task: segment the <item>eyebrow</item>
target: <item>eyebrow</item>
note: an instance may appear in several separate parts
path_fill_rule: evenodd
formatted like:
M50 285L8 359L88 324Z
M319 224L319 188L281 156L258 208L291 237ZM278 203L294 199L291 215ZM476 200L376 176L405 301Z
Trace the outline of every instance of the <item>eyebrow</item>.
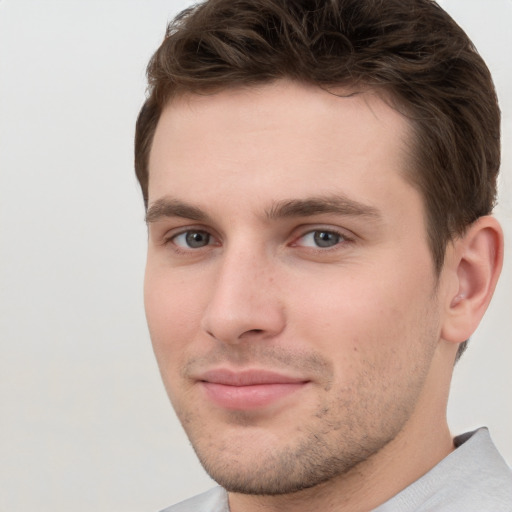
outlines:
M159 199L149 207L146 213L145 220L147 224L152 223L167 217L179 217L200 222L207 222L211 219L204 211L199 208L176 199L165 197L160 199Z
M331 195L300 199L283 200L275 202L265 213L267 220L274 220L284 218L305 217L324 214L332 214L348 216L366 217L375 220L382 219L379 210L372 206L361 203L342 195ZM174 198L164 197L156 201L148 208L145 219L147 224L152 223L167 217L178 217L200 222L211 222L210 216L204 211L197 207Z
M378 221L381 217L379 210L373 206L367 205L341 195L332 195L301 199L286 200L277 202L267 211L267 218L271 220L279 218L300 217L304 217L323 214L334 214L346 216L358 216L371 218Z

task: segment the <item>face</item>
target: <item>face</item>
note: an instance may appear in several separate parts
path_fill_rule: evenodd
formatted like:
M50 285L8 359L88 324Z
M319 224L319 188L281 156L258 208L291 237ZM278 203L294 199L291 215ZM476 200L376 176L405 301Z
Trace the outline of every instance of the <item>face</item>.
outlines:
M340 96L292 82L280 81L272 84L174 100L163 113L155 134L150 160L148 225L149 243L145 288L146 310L153 346L168 395L200 459L212 477L229 490L254 494L282 494L313 486L337 477L375 454L408 428L423 393L440 333L436 278L428 246L421 195L402 177L407 170L406 150L409 128L406 121L374 93Z

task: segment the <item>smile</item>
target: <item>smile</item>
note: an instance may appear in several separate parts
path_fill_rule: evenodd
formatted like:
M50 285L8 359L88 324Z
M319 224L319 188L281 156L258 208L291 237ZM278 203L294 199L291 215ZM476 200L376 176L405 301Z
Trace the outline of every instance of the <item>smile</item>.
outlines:
M198 380L208 399L221 408L236 410L247 410L265 407L277 402L286 397L304 388L310 381L302 379L295 378L272 372L258 371L233 372L225 370L215 370L203 374Z

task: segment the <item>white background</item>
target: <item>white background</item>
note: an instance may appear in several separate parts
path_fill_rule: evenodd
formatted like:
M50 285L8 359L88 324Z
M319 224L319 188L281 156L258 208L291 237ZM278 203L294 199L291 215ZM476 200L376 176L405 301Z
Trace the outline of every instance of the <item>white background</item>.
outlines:
M145 64L163 36L166 23L187 1L137 0L0 0L0 337L0 511L106 511L155 511L212 485L196 461L166 399L153 357L143 315L142 284L145 250L145 233L143 205L132 167L132 143L135 118L144 97ZM512 463L511 343L512 319L512 72L510 61L512 46L512 0L445 0L443 4L473 39L494 73L503 112L503 160L499 216L507 232L507 262L494 302L455 373L449 416L455 434L486 424L503 454Z

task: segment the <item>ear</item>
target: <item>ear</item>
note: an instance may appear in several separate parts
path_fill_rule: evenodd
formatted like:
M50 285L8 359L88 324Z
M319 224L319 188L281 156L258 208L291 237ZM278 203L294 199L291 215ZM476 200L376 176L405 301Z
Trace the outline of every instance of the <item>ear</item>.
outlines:
M455 240L447 251L446 262L450 284L445 306L445 315L440 337L450 342L460 343L468 339L476 329L486 310L493 295L503 262L503 232L497 220L490 216L484 216L475 221L463 236Z

